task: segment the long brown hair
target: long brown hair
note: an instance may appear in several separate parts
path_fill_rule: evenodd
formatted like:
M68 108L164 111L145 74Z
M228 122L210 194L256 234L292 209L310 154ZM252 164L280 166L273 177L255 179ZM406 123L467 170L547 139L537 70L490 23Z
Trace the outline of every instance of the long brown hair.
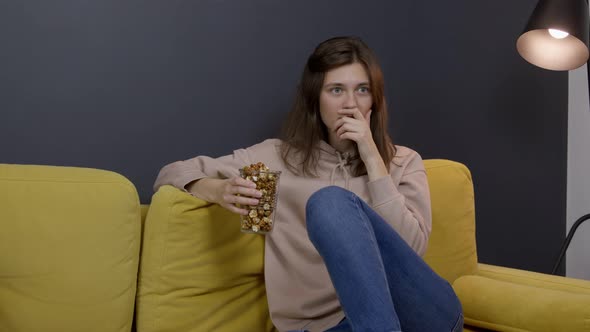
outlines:
M327 129L320 116L319 103L320 94L324 83L325 73L339 67L355 63L359 63L363 65L369 77L372 100L370 127L377 148L387 168L396 153L395 147L387 131L387 112L384 91L384 84L382 71L374 54L364 42L356 37L335 37L320 43L308 59L303 71L302 77L297 89L294 103L283 128L283 143L281 149L281 156L288 168L297 174L316 175L316 169L318 164L319 152L317 148L320 140L328 141L328 134ZM361 162L353 172L356 177L367 173L365 165ZM295 153L298 157L292 158Z

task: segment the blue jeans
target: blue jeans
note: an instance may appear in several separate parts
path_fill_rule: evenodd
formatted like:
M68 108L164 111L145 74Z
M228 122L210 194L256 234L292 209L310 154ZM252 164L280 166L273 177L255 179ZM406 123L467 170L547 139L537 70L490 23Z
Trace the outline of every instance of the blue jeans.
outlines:
M373 331L384 332L403 331L408 332L417 331L453 332L463 330L463 320L461 304L449 283L436 274L408 245L391 226L387 223L361 199L353 193L339 187L331 186L319 190L310 197L306 207L306 221L309 238L323 258L338 296L346 318L328 332L342 332L346 331L363 332Z

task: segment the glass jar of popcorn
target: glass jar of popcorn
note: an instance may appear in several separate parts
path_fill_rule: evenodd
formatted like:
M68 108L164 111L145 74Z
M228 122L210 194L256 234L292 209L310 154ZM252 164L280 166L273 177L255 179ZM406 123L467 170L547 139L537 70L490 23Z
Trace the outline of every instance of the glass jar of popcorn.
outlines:
M255 206L241 206L248 211L248 215L241 215L241 231L247 233L265 234L272 231L276 212L278 196L278 187L281 171L271 171L263 163L257 163L240 169L240 177L256 183L256 189L263 194L259 199L259 204Z

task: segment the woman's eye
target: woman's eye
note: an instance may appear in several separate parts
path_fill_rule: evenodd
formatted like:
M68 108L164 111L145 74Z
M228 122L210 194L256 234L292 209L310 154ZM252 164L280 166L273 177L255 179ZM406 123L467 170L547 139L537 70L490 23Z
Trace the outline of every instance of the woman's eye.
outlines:
M331 91L331 92L335 94L339 94L342 93L342 89L338 87L334 87L336 88L332 88Z
M360 93L366 94L364 93L369 93L369 91L370 91L368 87L359 87L358 90Z

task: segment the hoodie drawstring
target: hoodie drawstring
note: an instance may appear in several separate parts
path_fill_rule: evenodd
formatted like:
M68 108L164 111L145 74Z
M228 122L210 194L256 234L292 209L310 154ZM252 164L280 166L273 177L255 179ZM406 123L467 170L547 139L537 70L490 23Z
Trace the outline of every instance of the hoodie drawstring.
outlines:
M349 182L350 174L348 170L345 166L347 166L350 162L349 154L345 153L342 156L338 151L336 154L338 158L338 162L334 167L331 172L330 179L330 184L333 185L335 184L335 179L334 179L337 168L341 170L344 176L345 180L345 189L349 190Z

